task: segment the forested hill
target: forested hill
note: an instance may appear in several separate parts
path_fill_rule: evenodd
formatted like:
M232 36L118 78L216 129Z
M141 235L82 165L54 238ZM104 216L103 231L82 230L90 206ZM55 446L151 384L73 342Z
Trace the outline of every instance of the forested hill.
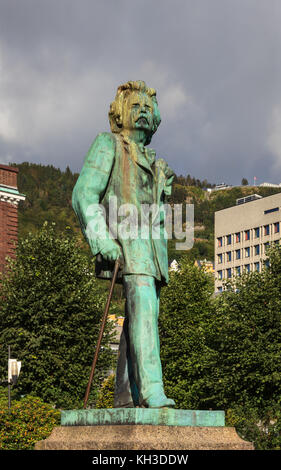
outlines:
M26 162L21 164L16 164L19 170L18 179L18 187L20 192L26 195L26 200L19 205L19 237L23 237L41 227L44 221L55 222L58 230L62 230L66 227L79 234L83 247L87 252L88 247L84 243L78 221L71 205L72 191L79 173L72 173L68 166L64 172L50 165L46 166ZM177 176L174 182L170 203L193 203L195 215L195 243L193 249L188 253L191 258L201 258L213 259L214 212L235 205L237 198L250 194L257 193L264 197L281 191L281 188L267 188L243 186L217 191L207 192L206 188L215 186L205 179L201 181L188 175L187 177ZM178 258L181 254L174 251L174 242L169 243L170 258Z

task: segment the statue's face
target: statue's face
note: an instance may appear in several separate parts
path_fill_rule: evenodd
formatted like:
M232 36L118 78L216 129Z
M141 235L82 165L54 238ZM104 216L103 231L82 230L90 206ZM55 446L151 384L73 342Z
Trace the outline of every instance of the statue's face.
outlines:
M123 128L129 130L134 130L138 129L147 131L148 133L152 131L153 127L153 103L151 98L144 93L136 91L132 91L128 96L125 101L123 108L123 112L122 119Z

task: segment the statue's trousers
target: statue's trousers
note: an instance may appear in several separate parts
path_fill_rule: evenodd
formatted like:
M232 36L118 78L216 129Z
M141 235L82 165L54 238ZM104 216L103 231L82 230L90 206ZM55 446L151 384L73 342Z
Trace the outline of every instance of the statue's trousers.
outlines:
M151 396L163 393L162 370L160 358L160 349L158 327L159 303L160 289L154 277L145 275L136 275L132 274L123 276L124 291L126 299L126 307L124 325L120 340L116 377L114 404L115 407L131 407L140 405Z

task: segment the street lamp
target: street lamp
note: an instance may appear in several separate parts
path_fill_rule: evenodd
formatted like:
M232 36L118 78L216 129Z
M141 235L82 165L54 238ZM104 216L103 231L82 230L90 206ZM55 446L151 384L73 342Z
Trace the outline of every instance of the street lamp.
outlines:
M10 411L11 403L11 386L15 385L17 382L19 375L21 367L21 361L17 361L17 359L11 359L10 354L10 346L8 346L8 407Z

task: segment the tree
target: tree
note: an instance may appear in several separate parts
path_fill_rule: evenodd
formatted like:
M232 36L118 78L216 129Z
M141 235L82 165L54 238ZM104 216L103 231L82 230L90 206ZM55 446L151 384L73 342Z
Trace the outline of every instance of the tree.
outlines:
M201 382L204 376L204 369L208 367L210 352L205 340L205 323L213 314L213 306L211 300L214 287L212 277L203 270L199 269L184 256L180 261L180 269L175 272L170 272L170 281L169 286L162 289L160 306L159 327L164 384L167 395L175 400L177 408L190 409L199 409L202 404Z
M221 409L226 411L227 424L236 426L242 437L255 442L256 448L280 448L281 410L280 396L281 382L280 366L281 350L281 246L274 246L268 253L269 267L261 272L255 272L238 277L231 283L226 283L224 292L216 297L212 296L212 283L207 273L199 270L182 258L179 271L171 273L169 286L163 289L160 312L160 339L164 381L167 394L175 400L178 408L201 409Z
M242 178L241 185L243 186L247 186L249 184L247 179L246 178Z
M67 229L63 232L56 234L54 225L45 224L40 230L19 241L16 260L11 261L10 270L1 282L0 317L1 331L0 335L1 355L0 372L3 377L6 371L6 353L7 345L11 345L12 354L23 362L17 388L19 395L33 394L62 408L77 407L81 406L86 388L102 315L106 299L100 287L100 283L93 274L93 265L79 248L76 237ZM108 325L103 340L103 348L100 354L89 404L94 400L95 394L106 373L112 366L113 355L109 346L112 335L110 325Z

